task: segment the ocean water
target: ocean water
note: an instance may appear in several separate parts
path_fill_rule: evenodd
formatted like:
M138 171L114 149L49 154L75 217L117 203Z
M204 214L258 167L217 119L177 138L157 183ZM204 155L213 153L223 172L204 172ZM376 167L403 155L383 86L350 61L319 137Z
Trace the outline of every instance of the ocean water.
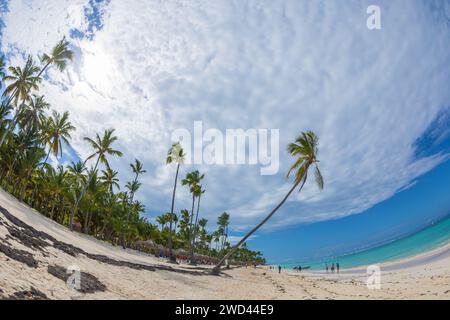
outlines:
M326 262L329 266L333 263L339 262L341 269L363 266L401 259L412 256L437 248L450 242L450 216L440 221L415 233L382 245L354 253L339 256L307 261L300 261L293 263L285 264L281 265L286 268L292 268L299 265L303 267L310 267L311 270L324 270Z

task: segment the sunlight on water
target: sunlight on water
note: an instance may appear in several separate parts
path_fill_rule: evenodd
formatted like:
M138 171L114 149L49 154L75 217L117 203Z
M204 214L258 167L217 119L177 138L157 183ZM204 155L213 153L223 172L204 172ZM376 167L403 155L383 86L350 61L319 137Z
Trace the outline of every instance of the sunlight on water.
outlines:
M401 259L434 249L449 242L450 238L450 217L445 219L416 233L383 245L356 253L325 259L306 261L301 261L282 265L287 268L292 268L299 265L303 267L309 267L313 270L323 270L327 262L329 266L333 263L339 262L341 269L381 263L383 262Z

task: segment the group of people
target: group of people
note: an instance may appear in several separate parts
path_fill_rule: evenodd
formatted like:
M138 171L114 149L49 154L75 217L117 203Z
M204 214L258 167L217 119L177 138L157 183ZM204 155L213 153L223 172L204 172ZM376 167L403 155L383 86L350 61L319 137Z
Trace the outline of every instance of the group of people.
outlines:
M328 274L329 270L329 268L332 274L333 273L335 272L335 269L338 274L339 272L339 267L340 269L339 263L333 263L331 264L331 268L330 268L329 267L327 262L325 266L326 274L327 272Z

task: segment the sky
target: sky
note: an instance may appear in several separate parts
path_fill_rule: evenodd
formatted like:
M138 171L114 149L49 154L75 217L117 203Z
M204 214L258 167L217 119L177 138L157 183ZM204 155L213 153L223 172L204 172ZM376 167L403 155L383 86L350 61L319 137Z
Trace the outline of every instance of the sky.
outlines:
M320 138L319 157L326 188L320 192L311 178L301 193L295 193L273 218L248 242L251 248L261 250L272 261L350 251L412 232L449 212L450 96L450 1L435 0L351 1L183 1L9 0L0 0L1 38L0 49L11 65L22 65L27 53L36 56L48 51L65 34L76 57L63 73L51 68L40 88L53 108L61 112L68 110L77 129L73 135L72 148L65 148L64 162L79 156L84 159L91 151L82 138L113 127L119 139L116 147L124 153L123 157L110 160L111 166L120 172L122 185L133 177L129 165L137 157L147 169L137 198L145 204L149 220L169 210L175 167L164 164L173 131L182 127L192 132L195 121L202 121L205 129L280 129L280 169L276 175L263 176L256 165L184 165L180 175L196 169L206 173L201 213L213 228L219 214L227 210L231 215L231 237L236 240L258 222L281 200L292 182L285 177L292 160L285 148L301 131L314 130ZM381 30L367 29L367 6L377 4L381 11ZM176 199L176 210L190 208L190 196L187 189L179 188Z

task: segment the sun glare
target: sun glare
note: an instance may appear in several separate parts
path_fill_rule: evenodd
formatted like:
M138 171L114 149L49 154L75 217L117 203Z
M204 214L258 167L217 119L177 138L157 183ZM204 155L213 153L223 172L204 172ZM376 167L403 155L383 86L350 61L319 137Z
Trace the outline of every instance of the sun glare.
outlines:
M98 89L108 89L111 84L111 78L113 71L113 64L111 63L111 59L104 51L96 49L95 51L85 52L84 57L82 70L82 74L85 81L86 81Z

